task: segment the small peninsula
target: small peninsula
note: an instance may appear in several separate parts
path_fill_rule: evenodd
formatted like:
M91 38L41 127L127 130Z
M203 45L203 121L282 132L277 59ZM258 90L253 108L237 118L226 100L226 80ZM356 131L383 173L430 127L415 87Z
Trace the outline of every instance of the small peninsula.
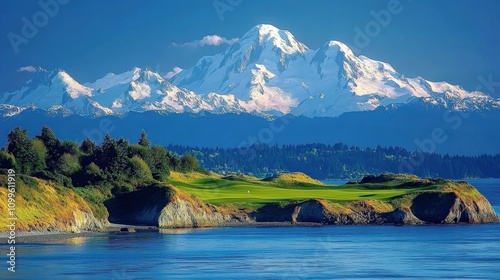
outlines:
M323 184L301 173L282 174L273 178L261 179L240 175L224 176L213 174L172 172L171 177L167 182L152 184L104 201L105 215L100 217L95 211L103 207L98 203L86 201L74 191L45 180L25 177L19 181L18 195L19 231L58 231L62 232L105 231L109 222L134 226L152 226L162 228L184 228L268 224L319 224L326 225L371 224L415 225L428 224L458 224L491 223L500 221L487 199L468 183L437 179L422 179L412 175L400 174L389 174L378 176L366 176L362 181L339 186ZM6 205L0 202L0 211L6 214ZM0 193L6 197L6 188L2 187ZM5 175L0 175L0 180L5 181ZM2 220L7 221L3 213Z
M189 154L179 155L171 153L161 146L152 146L143 131L137 145L122 139L116 140L107 135L100 146L88 139L81 143L59 140L49 128L44 127L39 135L30 140L25 130L17 128L8 135L8 146L0 150L0 194L4 197L15 196L16 229L20 231L41 232L58 232L105 231L115 224L129 225L131 232L136 227L171 228L185 228L254 225L322 225L373 224L411 225L434 224L471 224L500 222L499 218L486 198L467 182L438 179L422 178L408 174L384 174L377 176L370 175L343 185L327 185L300 172L282 173L264 179L241 174L219 174L203 170L195 157ZM8 230L9 207L7 199L0 202L0 214L2 231ZM12 195L11 182L16 188ZM11 180L15 172L15 183Z

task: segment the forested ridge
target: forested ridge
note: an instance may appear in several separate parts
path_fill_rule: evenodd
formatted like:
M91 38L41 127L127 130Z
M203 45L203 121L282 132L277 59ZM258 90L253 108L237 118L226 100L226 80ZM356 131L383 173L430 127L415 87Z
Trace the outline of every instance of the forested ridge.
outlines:
M203 168L219 173L233 172L244 173L261 177L268 177L278 173L300 171L318 179L359 179L366 174L397 173L411 173L423 177L462 178L493 177L500 177L500 154L475 156L454 156L412 151L397 147L390 147L362 148L339 143L331 145L315 143L314 144L273 146L263 144L237 148L204 148L175 145L166 146L168 150L180 154L188 153L194 155L200 162Z
M301 171L317 179L359 179L366 175L386 173L410 173L423 177L459 178L500 177L500 154L473 156L454 156L412 151L398 147L390 147L362 148L339 143L331 145L318 143L295 145L270 145L260 144L237 148L213 148L170 145L166 147L151 144L143 130L136 143L132 143L122 138L116 140L106 135L102 143L96 143L87 138L81 143L57 139L50 127L43 127L40 133L32 139L28 137L27 131L18 127L10 132L7 138L7 145L0 150L0 169L13 168L23 174L55 181L69 187L82 187L105 185L114 192L126 192L141 184L167 179L171 170L185 172L204 169L222 174L233 173L242 173L262 177L270 177L280 173Z

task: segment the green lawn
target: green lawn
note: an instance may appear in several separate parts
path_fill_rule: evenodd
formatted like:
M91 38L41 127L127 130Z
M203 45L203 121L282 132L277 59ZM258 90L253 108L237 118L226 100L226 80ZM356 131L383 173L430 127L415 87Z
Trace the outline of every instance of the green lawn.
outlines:
M211 177L209 178L200 178L187 180L183 179L169 180L173 186L193 194L204 201L209 203L218 205L232 203L241 203L253 205L258 205L276 202L297 201L309 199L323 199L335 202L345 202L368 199L386 200L412 192L423 190L427 190L434 187L399 188L379 189L374 189L373 183L369 186L359 185L346 185L342 186L328 185L305 184L299 187L287 185L286 187L274 182L267 182L256 179L231 180Z

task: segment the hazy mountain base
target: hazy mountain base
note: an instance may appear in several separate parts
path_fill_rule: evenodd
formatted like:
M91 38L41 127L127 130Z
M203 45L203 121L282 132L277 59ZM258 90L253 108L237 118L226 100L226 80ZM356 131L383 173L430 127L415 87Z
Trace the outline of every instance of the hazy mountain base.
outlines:
M408 175L384 175L377 177L366 177L362 183L337 187L317 184L303 174L289 174L264 181L247 176L233 177L221 177L215 174L205 175L198 173L194 176L178 176L167 185L158 185L140 188L135 191L108 200L105 204L109 212L109 221L117 223L155 226L166 228L212 227L230 225L251 225L259 222L272 223L280 222L291 223L350 224L428 224L487 223L500 221L486 198L470 185L464 182L422 179ZM31 183L20 182L17 187L16 213L18 217L17 231L42 231L77 232L84 230L103 231L108 221L94 218L91 205L71 190L39 179L26 179ZM242 199L229 203L220 200L216 205L206 203L187 191L197 192L194 188L201 182L214 182L226 192L238 189L239 184L285 192L288 196L270 200L266 197L250 200ZM343 193L338 200L320 198L314 199L298 199L302 194L322 188L325 193L334 191ZM6 201L0 203L3 230L7 228ZM221 196L217 189L202 193L210 200L215 201ZM387 196L388 191L398 194L385 199L377 199ZM358 195L360 190L369 191L370 194ZM1 188L0 192L5 193L6 188ZM295 184L305 178L304 183Z
M341 142L348 145L355 145L363 147L396 146L418 151L466 155L494 154L500 152L500 147L497 140L500 136L500 130L491 126L500 122L500 111L496 110L476 113L447 112L445 108L435 107L424 104L415 104L399 108L380 108L374 111L346 113L336 118L313 118L285 116L272 122L260 117L247 114L227 114L219 115L206 113L201 115L179 114L163 115L155 112L131 113L122 118L111 116L96 118L87 118L76 115L65 116L49 115L43 110L26 111L12 118L0 118L0 135L6 135L17 126L21 126L32 133L38 132L44 126L48 126L57 132L58 138L81 141L88 137L100 144L106 133L134 141L143 128L152 142L164 145L174 144L203 147L233 147L248 146L252 144L298 144L317 143L332 144ZM1 138L0 145L4 144L5 139ZM78 127L78 131L67 128Z

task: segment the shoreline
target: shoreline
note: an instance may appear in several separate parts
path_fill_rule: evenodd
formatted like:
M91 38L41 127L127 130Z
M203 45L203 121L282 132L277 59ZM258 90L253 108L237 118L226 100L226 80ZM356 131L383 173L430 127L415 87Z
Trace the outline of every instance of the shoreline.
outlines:
M113 224L106 227L106 231L83 231L78 233L72 232L44 231L21 231L16 234L16 244L44 243L51 242L58 243L69 243L64 241L75 238L87 238L99 236L104 236L108 234L129 234L145 232L173 233L178 232L185 232L193 230L199 230L221 228L256 227L254 228L269 227L320 227L343 226L394 226L398 227L403 226L425 226L469 226L489 224L499 224L493 223L469 224L465 223L461 224L429 224L415 225L393 224L385 223L387 224L326 224L310 222L300 222L294 224L290 222L256 222L254 223L229 223L211 227L170 228L160 228L156 226L135 225ZM0 245L7 245L8 232L0 232ZM76 241L70 243L80 243Z
M60 240L64 240L74 238L81 238L92 237L106 234L106 232L84 231L78 233L70 232L62 232L40 231L22 231L16 233L16 239L15 237L16 244L39 243L52 242ZM6 245L7 243L8 233L0 232L0 245Z

